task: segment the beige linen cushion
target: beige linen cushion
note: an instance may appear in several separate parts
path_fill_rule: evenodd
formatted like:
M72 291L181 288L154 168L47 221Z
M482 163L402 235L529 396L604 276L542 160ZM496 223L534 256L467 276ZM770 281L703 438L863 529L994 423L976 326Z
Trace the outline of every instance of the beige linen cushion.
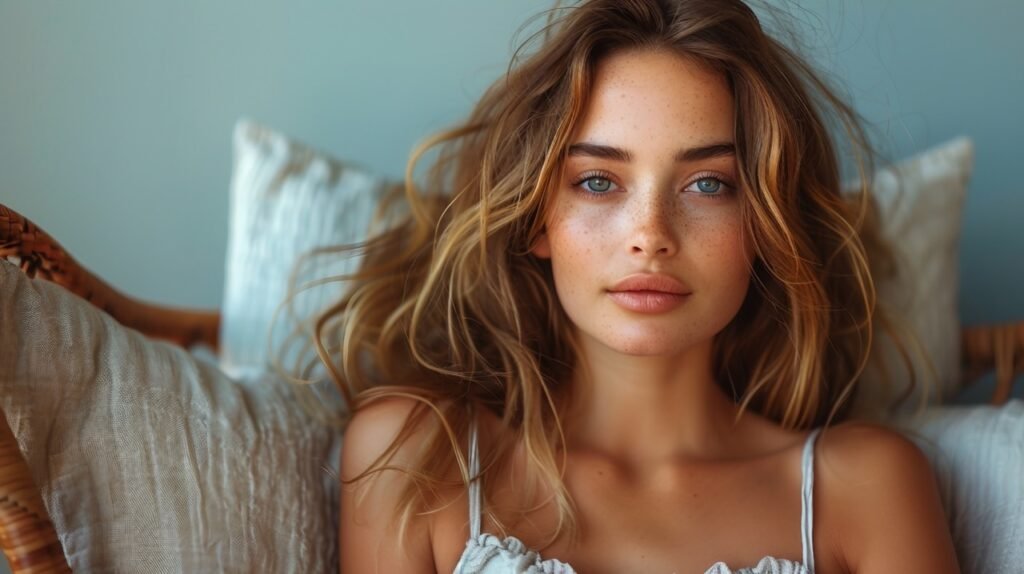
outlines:
M0 387L4 412L25 456L73 569L82 572L336 572L338 487L328 468L336 467L341 437L325 427L315 424L297 407L288 386L268 375L251 378L244 386L226 376L216 366L174 346L144 338L57 285L27 278L17 267L0 258Z

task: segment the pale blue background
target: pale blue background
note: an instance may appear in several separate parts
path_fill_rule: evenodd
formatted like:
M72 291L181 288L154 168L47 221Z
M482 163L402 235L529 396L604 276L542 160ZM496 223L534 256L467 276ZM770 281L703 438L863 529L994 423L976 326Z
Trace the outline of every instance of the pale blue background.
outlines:
M481 0L282 2L176 0L172 2L107 1L76 2L0 0L0 200L33 219L66 245L80 261L129 294L169 304L217 308L223 283L232 127L239 115L251 117L333 154L398 177L411 148L423 135L456 121L508 62L515 30L530 16L551 5L547 0ZM964 133L976 139L977 161L963 222L960 305L965 323L1024 320L1024 237L1019 230L1024 211L1021 179L1024 87L1023 3L1016 0L805 0L799 3L778 0L799 16L810 52L844 87L877 133L876 144L897 158Z

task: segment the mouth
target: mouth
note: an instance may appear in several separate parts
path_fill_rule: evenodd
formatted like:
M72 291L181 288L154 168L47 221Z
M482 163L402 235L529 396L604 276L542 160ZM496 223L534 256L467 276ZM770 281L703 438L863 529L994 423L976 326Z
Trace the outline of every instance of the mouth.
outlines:
M659 313L671 310L682 304L692 293L688 286L671 276L660 274L644 274L631 275L618 282L607 291L610 298L620 306L627 310L642 313Z

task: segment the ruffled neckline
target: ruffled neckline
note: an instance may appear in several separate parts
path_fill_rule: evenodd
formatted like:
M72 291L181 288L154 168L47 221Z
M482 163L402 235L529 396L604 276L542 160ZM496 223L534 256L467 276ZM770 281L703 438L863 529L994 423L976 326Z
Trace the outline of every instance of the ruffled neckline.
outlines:
M555 559L543 559L540 553L527 547L522 541L512 535L502 539L492 534L482 533L476 538L471 538L455 570L456 574L478 572L498 554L508 563L508 572L518 574L577 574L571 565Z
M578 574L571 565L556 559L543 559L540 553L527 547L522 541L512 535L502 539L492 534L482 533L478 537L468 539L466 548L455 569L455 574L470 574L482 571L485 566L498 555L508 566L502 571L510 574ZM717 562L707 569L704 574L808 574L807 569L798 562L766 556L754 566L733 571L725 562Z

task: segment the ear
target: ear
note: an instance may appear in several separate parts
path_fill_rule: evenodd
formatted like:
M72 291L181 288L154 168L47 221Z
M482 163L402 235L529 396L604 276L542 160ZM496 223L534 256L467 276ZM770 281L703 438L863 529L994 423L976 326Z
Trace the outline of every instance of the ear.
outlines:
M550 259L551 255L550 243L545 229L543 230L534 243L530 250L531 253L536 257L543 259Z

